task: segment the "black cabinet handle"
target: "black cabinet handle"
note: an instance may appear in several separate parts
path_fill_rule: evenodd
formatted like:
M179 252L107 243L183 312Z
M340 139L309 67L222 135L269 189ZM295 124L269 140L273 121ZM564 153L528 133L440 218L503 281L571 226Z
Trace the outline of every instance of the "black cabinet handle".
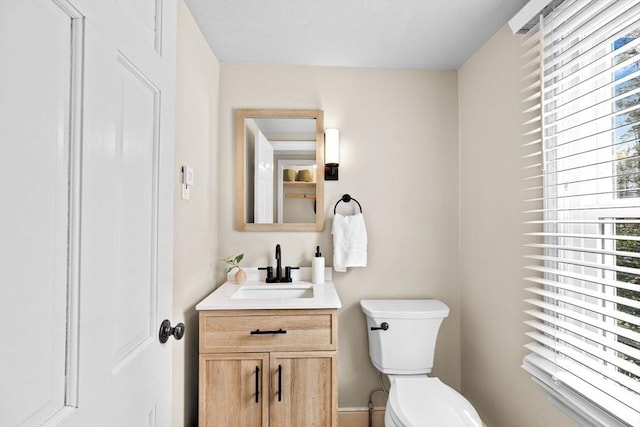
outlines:
M282 399L282 365L278 365L278 389L277 393L278 397L278 401L281 401Z
M387 322L383 322L379 327L372 327L369 329L373 331L376 330L385 330L385 331L389 329L389 325Z
M259 375L260 369L257 365L255 368L255 402L258 403L259 403Z
M257 329L249 332L252 335L256 335L275 334L286 334L287 332L286 330L280 329L276 331L270 330L260 331L262 330Z

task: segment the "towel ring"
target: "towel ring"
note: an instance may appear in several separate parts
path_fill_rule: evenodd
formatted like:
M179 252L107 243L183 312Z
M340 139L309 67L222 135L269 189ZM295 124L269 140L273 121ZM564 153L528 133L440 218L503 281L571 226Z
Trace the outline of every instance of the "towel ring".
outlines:
M334 207L334 214L336 214L336 210L339 203L343 202L347 203L353 201L357 204L359 208L361 213L363 212L361 204L354 198L353 198L348 194L344 194L336 203Z

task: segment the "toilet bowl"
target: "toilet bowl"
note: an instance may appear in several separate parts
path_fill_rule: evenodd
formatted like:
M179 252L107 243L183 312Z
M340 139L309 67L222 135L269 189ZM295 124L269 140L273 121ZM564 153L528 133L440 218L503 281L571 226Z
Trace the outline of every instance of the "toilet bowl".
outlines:
M396 377L391 379L391 386L385 414L385 427L483 427L479 416L471 404L460 394L437 378L423 377Z
M483 427L482 421L472 405L460 394L437 378L426 376L432 369L437 336L441 321L449 315L449 309L442 301L430 300L361 300L361 309L366 314L369 345L369 353L372 364L382 373L389 377L390 387L385 416L385 427Z

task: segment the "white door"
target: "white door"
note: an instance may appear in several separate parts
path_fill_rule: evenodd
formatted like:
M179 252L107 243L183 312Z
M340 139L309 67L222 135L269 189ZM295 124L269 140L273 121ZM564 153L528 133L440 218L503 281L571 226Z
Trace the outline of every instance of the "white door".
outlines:
M274 223L274 151L273 146L259 130L256 137L255 157L254 210L254 223Z
M0 426L168 426L170 422L171 339L166 345L158 342L159 323L171 313L172 175L175 44L175 3L152 0L87 2L0 0L0 75L0 296L0 318L5 328L0 354Z

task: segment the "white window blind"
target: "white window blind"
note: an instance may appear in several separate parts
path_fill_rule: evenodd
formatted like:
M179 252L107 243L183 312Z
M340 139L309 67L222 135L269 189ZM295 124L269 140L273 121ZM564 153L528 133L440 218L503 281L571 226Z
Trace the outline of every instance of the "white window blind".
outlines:
M583 424L607 426L624 425L640 427L640 0L566 0L540 20L539 26L531 31L525 41L528 72L525 78L526 127L525 158L529 164L526 168L527 257L532 261L527 268L527 320L530 351L522 365L546 391L554 402Z

